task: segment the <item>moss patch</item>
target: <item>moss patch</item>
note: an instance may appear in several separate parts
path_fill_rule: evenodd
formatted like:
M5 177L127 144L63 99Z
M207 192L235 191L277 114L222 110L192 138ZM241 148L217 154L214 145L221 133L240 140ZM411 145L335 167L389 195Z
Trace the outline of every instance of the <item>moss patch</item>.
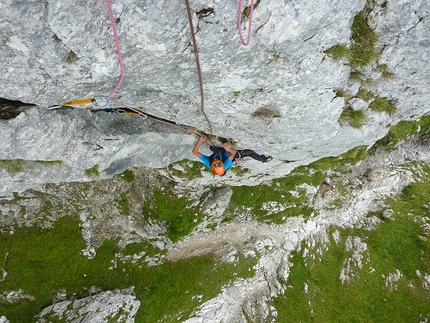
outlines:
M98 165L95 165L95 166L86 170L85 169L85 174L90 177L98 177L100 174L98 167Z
M18 173L23 172L26 170L24 168L26 164L25 160L17 159L15 160L0 160L0 166L6 169L6 170L10 175L14 175Z
M378 148L383 148L386 150L392 150L400 142L411 136L416 134L419 132L418 136L419 140L424 141L430 139L430 116L424 116L414 121L402 121L395 125L391 127L387 135L383 138L379 140L375 143L370 151L372 154L375 153Z

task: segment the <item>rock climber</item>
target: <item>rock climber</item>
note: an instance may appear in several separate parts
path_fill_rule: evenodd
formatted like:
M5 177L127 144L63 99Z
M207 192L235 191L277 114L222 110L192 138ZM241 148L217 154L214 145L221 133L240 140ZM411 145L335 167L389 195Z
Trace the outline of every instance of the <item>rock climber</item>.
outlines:
M213 173L218 176L222 176L225 174L226 170L233 166L234 162L238 163L241 158L248 157L252 158L261 162L269 162L273 159L271 156L259 155L255 151L247 149L243 150L237 150L231 146L229 142L223 143L222 148L220 147L210 146L210 148L213 153L209 156L204 155L199 152L200 147L208 138L206 134L202 134L194 147L192 151L194 155L198 157L205 165L207 167L211 169Z

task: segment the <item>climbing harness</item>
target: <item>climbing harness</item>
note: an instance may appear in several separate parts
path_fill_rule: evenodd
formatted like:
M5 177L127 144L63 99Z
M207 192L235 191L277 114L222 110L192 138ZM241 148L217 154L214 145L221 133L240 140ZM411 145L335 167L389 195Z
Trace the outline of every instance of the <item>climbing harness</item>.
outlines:
M190 10L189 0L185 0L189 25L192 38L193 46L196 62L198 74L200 88L201 102L201 111L205 118L209 126L211 136L213 133L211 124L204 110L204 101L203 84L201 70L200 66L198 50L195 35L192 19L191 8Z
M242 23L242 0L239 0L238 9L237 26L240 39L243 45L246 46L250 43L251 38L252 18L253 13L254 9L254 0L251 0L251 5L249 14L248 29L247 40L245 41L242 34L241 21Z
M233 161L233 166L238 166L242 164L243 162L242 154L243 150L241 151L237 150L236 153L238 157L235 156L234 160Z

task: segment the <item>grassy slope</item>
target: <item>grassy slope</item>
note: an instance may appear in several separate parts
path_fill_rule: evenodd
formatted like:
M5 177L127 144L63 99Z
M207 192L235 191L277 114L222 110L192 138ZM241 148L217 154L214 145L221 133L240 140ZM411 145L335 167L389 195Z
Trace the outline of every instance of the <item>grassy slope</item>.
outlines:
M34 300L22 300L16 303L0 302L0 313L5 316L12 322L32 322L34 316L40 312L42 308L52 303L52 300L59 291L66 290L67 296L77 298L86 296L90 287L95 286L107 290L135 286L136 295L141 303L136 322L155 322L164 318L163 322L177 321L177 317L187 317L200 303L194 296L202 294L202 301L212 298L221 291L222 286L239 277L248 277L253 275L252 266L256 263L254 258L242 258L238 265L219 262L210 255L174 262L166 262L161 266L148 267L144 263L136 264L118 262L116 269L110 269L116 252L120 252L114 241L108 241L99 249L96 257L90 261L80 254L85 247L77 221L67 217L58 221L52 229L20 228L11 236L4 234L0 236L0 259L7 257L6 265L2 266L8 274L4 282L0 283L0 293L22 289L24 293L34 297ZM133 248L140 251L149 249L144 243L140 246L135 244Z
M376 231L355 230L341 231L342 239L336 244L333 239L327 252L320 258L313 259L308 255L305 260L298 252L294 256L292 269L287 283L289 287L284 295L278 297L273 301L278 311L278 322L419 322L430 318L430 294L428 289L423 288L423 277L417 276L417 270L423 275L430 272L430 241L419 237L429 236L424 231L423 222L430 226L428 207L424 207L430 200L430 172L427 168L427 175L423 182L413 184L405 188L402 196L397 200L386 201L392 207L395 213L393 220L385 220ZM345 249L346 236L356 236L366 242L368 248L364 255L363 268L353 267L354 276L349 282L341 283L340 278L341 269L345 266L345 262L353 253ZM398 269L403 277L396 283L397 287L392 289L386 280L390 273L395 273ZM308 284L308 292L304 292L304 285Z
M137 322L176 321L180 317L186 318L200 303L194 296L203 295L202 302L216 295L224 285L239 277L251 277L256 259L242 257L237 265L222 263L210 256L194 258L174 263L167 262L160 266L148 267L144 262L136 264L118 262L118 266L110 271L116 253L120 251L114 241L105 241L94 259L89 260L82 256L81 251L85 246L80 230L77 212L89 207L80 203L78 208L51 201L49 196L41 209L41 213L63 212L67 215L55 223L53 229L25 228L16 228L11 236L8 230L2 230L0 236L0 269L4 269L8 274L0 284L0 294L21 289L36 299L19 301L11 304L0 300L0 313L13 322L31 322L34 315L51 303L54 296L61 290L66 290L68 297L83 297L88 295L88 287L97 286L105 290L135 286L136 295L141 302ZM394 322L417 317L418 313L429 316L429 291L424 291L414 270L419 269L422 275L429 272L429 246L427 242L417 238L422 230L419 222L413 222L414 216L403 216L408 213L419 215L429 211L422 206L430 201L430 186L427 174L422 183L413 184L406 189L401 200L389 201L395 213L396 221L386 221L374 232L362 231L342 232L343 240L348 235L360 236L367 244L371 262L356 274L359 278L343 285L338 278L345 259L351 254L345 251L343 242L333 243L321 261L304 260L297 254L294 259L295 264L287 284L293 287L274 301L279 313L278 322L298 320L304 322L328 322L343 321L344 316L351 321L369 321L378 316ZM273 181L273 185L261 185L257 187L234 187L231 208L225 215L226 219L234 217L237 208L243 205L252 208L255 218L268 222L283 222L285 217L309 213L306 195L297 185L306 183L317 187L331 170L340 174L348 171L348 165L352 165L366 157L366 147L358 147L340 156L324 158L307 166L303 166L284 178ZM156 190L153 196L153 203L143 206L143 216L170 222L175 230L168 233L174 238L179 239L190 232L195 224L190 222L197 210L188 211L186 198L168 197L169 187L165 186L165 195ZM391 149L405 138L420 130L419 136L425 139L429 137L430 117L423 117L417 122L403 122L393 127L387 137L376 144ZM269 216L261 207L265 200L297 205L294 211L286 210ZM392 292L386 290L383 276L393 272L398 268L404 276L399 283L399 290ZM129 211L127 193L110 191L118 208L118 216ZM122 253L129 254L145 251L149 254L160 253L147 243L129 245ZM130 183L135 179L132 173L123 174L123 180ZM302 293L305 281L309 286L309 293ZM175 225L179 212L185 219ZM313 306L314 314L310 315L309 300ZM80 192L89 184L83 184L78 187ZM376 271L369 275L369 265ZM289 194L291 190L298 191L298 195ZM415 288L408 287L411 281ZM62 205L62 210L55 206Z
M337 228L341 233L341 240L337 243L332 239L327 251L321 258L316 254L316 246L305 259L300 252L296 253L292 261L293 265L286 285L289 286L284 294L274 299L274 304L278 312L278 322L422 322L430 319L430 291L422 286L424 282L423 276L430 273L429 207L430 197L430 167L422 164L422 172L417 172L417 182L406 187L400 197L386 199L385 205L394 211L393 219L383 221L375 231L358 230L342 230ZM377 142L368 152L373 153L382 148L389 151L402 141L413 135L422 142L427 142L430 138L430 116L425 116L412 123L403 121L392 127L386 137ZM345 242L347 236L360 237L367 245L362 268L353 268L353 279L342 284L340 277L341 272L353 251L346 251ZM395 289L391 289L386 279L398 270L402 276ZM377 216L382 220L381 211L368 216ZM305 293L305 284L309 287Z

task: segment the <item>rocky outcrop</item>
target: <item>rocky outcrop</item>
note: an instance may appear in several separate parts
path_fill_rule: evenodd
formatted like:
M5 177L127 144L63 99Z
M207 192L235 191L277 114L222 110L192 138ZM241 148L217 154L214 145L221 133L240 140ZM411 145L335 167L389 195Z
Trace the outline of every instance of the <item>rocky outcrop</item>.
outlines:
M361 85L350 80L350 67L328 56L325 51L335 45L350 45L352 18L365 6L365 1L345 1L334 4L329 1L295 3L291 1L271 0L263 2L255 9L251 44L245 48L239 42L236 29L236 10L234 2L196 0L190 3L194 12L213 7L206 17L194 16L203 75L206 109L214 134L234 139L238 146L271 155L277 160L297 160L299 164L306 164L320 157L338 154L358 145L368 145L386 134L388 125L428 112L429 67L427 63L429 38L428 3L424 0L410 2L398 0L388 2L380 0L368 1L372 8L366 19L379 36L376 48L382 52L378 61L358 71L373 95L386 98L395 103L396 111L391 114L373 111L366 102L361 102L360 109L365 111L368 119L360 130L338 122L346 101L334 93L339 90L348 90L353 97ZM108 175L131 166L163 167L176 160L189 158L194 139L132 118L85 111L45 111L46 107L72 100L108 94L117 82L120 72L106 6L103 1L74 1L35 0L22 2L7 0L2 2L0 24L2 31L0 53L2 60L0 97L39 105L8 121L2 121L0 159L60 160L69 167L55 171L56 176L34 176L34 182L28 180L30 174L24 175L29 183L86 179L75 174L96 165ZM184 3L151 1L138 4L131 0L112 1L125 64L125 79L114 98L134 107L141 106L147 113L209 132L209 127L200 111L199 88ZM268 179L291 171L291 165L284 165L274 172L267 167L256 168L254 175L269 173ZM3 176L2 183L23 181L18 177L10 178ZM12 185L2 191L23 190L23 185ZM392 78L383 77L386 71Z
M135 316L140 305L140 301L134 296L133 288L126 290L118 290L102 292L98 294L81 299L63 301L44 308L37 318L37 322L42 323L50 322L54 319L60 319L66 322L101 322L119 322L130 323L134 322Z
M420 140L408 140L389 152L381 148L375 155L369 157L360 164L336 178L329 191L310 195L316 216L306 220L299 216L288 218L285 224L278 225L262 223L248 219L235 223L227 223L218 227L216 231L197 232L168 248L167 259L174 259L197 255L201 252L215 252L220 249L225 250L226 243L238 252L246 254L251 250L258 253L260 257L255 267L256 273L254 277L245 280L238 279L224 288L218 296L202 304L186 322L190 323L231 321L236 322L249 322L276 321L277 313L270 301L275 296L283 293L288 287L288 277L290 272L290 256L294 250L300 250L305 258L309 249L319 245L329 244L328 232L334 227L375 229L384 219L368 214L385 208L386 199L401 193L404 187L417 180L417 174L430 163L430 151L428 145ZM362 255L367 244L359 238L350 236L345 243L345 250L352 251L351 256L343 265L339 279L343 282L351 278L353 268L359 268L369 260ZM394 288L399 276L397 272L387 276L387 286ZM340 207L333 207L336 198L342 200ZM411 159L418 163L410 163ZM287 282L281 285L280 281Z
M255 10L251 45L241 47L236 31L235 2L194 0L191 4L193 11L214 8L207 17L194 16L205 90L205 109L215 135L233 139L237 147L250 148L275 158L269 165L247 160L248 171L239 180L232 171L216 182L234 185L251 185L285 175L297 165L303 165L325 156L337 155L359 145L369 145L385 135L392 124L428 113L428 95L430 68L428 61L430 4L426 1L384 0L314 1L265 0ZM0 98L37 104L0 121L0 197L7 197L40 184L103 179L135 166L164 167L176 161L192 157L191 151L195 138L174 127L131 116L96 110L105 107L92 105L90 109L46 109L67 101L108 94L117 82L120 72L105 3L101 1L84 1L32 0L23 2L5 0L0 4L1 18L0 54L3 63L0 69ZM381 207L385 197L398 193L413 180L412 172L399 166L407 160L429 161L428 145L419 143L367 160L349 174L351 199L337 209L329 208L340 195L328 181L325 194L313 199L313 207L321 213L307 221L297 216L278 226L257 223L240 213L237 223L225 223L214 231L199 231L175 244L163 244L168 250L166 257L172 260L219 250L228 262L233 260L245 241L254 238L247 247L260 253L255 277L227 285L217 297L206 302L194 312L190 322L230 320L243 322L249 317L257 321L277 314L265 301L285 290L278 280L288 278L289 255L303 241L323 239L327 226L375 225L378 219L363 220L368 212ZM210 128L200 110L199 88L184 3L150 0L140 3L130 0L112 0L125 64L125 80L113 98L156 116L208 132ZM41 322L52 314L78 321L98 314L97 320L117 319L125 311L131 321L139 305L135 297L126 293L106 292L85 299L56 303L39 314ZM336 45L352 46L351 27L354 18L367 3L371 8L364 19L379 34L375 49L382 53L371 64L357 69L354 78L346 61L333 59L325 51ZM124 245L135 237L126 233L138 221L120 222L95 220L82 213L81 218L88 256L93 255L92 249L116 230L124 231ZM212 175L205 174L183 185L199 187L196 195L209 193L199 206L209 208L206 203L218 197L216 191L206 191L208 182L214 182ZM338 123L344 107L365 113L366 119L361 129ZM395 105L394 112L373 111L370 101L358 94L363 87L372 98L385 98ZM5 202L5 219L15 213L31 226L36 220L23 210ZM109 229L105 236L97 237L92 232L103 221ZM284 206L267 201L266 210L278 210ZM31 200L29 210L40 207L36 198ZM136 195L136 205L145 198ZM155 234L165 231L159 226ZM128 306L121 311L124 300Z
M165 166L186 156L194 140L192 136L180 130L158 123L128 115L120 115L109 112L96 112L84 109L51 110L32 108L13 119L5 120L0 120L0 135L3 146L0 159L14 161L0 163L0 195L23 191L30 187L34 188L40 183L53 183L77 181L90 181L110 177L123 171L135 165L146 166L157 168Z

